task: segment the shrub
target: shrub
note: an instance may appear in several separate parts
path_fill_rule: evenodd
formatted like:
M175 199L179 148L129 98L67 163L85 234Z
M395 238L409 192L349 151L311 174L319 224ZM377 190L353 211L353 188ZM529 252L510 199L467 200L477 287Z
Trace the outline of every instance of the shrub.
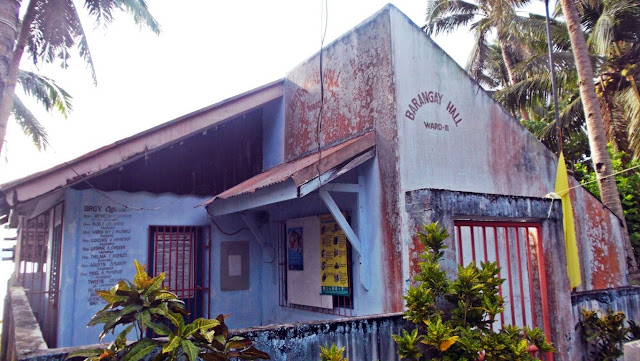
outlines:
M229 337L228 327L223 323L226 316L220 315L215 319L198 318L189 324L185 324L184 317L187 313L181 300L173 293L161 286L165 277L164 273L152 278L145 272L145 267L135 261L136 273L133 282L121 281L109 290L101 290L96 292L107 304L103 309L97 312L89 322L88 326L104 324L99 340L109 333L114 334L117 327L124 327L113 342L107 348L87 349L72 352L66 358L84 357L84 361L137 361L155 353L154 361L182 360L195 361L200 358L206 361L223 361L238 358L246 360L269 359L267 354L255 348L252 340L236 336ZM166 336L167 340L147 338L149 329L160 336ZM134 329L137 340L127 345L127 335Z
M499 292L499 287L504 280L498 277L500 270L496 263L482 263L478 268L473 262L466 266L458 266L458 277L454 280L448 280L446 272L440 269L439 262L444 256L445 240L449 237L447 230L435 223L424 226L424 233L418 232L419 240L426 246L425 251L420 256L423 261L419 263L419 272L413 279L415 284L410 287L405 297L407 310L404 318L413 322L417 327L410 331L402 330L401 334L392 336L398 346L398 353L402 359L414 361L431 359L444 360L534 360L529 351L535 348L541 352L551 352L553 349L540 329L521 329L515 326L505 326L501 331L494 331L492 327L497 315L504 310L504 301Z

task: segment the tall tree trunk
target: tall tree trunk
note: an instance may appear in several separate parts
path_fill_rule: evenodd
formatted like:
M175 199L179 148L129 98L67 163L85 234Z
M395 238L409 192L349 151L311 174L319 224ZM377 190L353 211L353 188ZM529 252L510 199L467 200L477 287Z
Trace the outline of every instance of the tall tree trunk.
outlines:
M515 67L516 65L509 51L507 46L503 40L499 40L501 49L502 57L506 67L510 85L514 85L517 81L515 74ZM523 120L529 120L529 117L525 109L521 105L520 112Z
M10 77L14 46L17 37L19 20L18 15L19 9L21 4L21 0L0 0L0 97L4 97L3 94L7 93L12 94L13 90L9 91L10 85ZM0 154L1 154L5 139L8 120L8 117L0 117Z
M630 269L637 270L637 265L626 227L621 201L613 173L612 163L608 152L605 131L598 101L595 93L594 74L585 37L581 28L579 17L572 0L561 0L562 7L569 33L579 78L580 96L583 104L592 159L603 203L617 216L621 219L625 230L624 235L627 263Z

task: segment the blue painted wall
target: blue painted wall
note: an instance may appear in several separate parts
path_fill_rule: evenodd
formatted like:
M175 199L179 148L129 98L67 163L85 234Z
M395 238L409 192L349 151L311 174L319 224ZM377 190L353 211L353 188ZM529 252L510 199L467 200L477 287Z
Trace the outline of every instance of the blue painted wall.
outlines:
M209 275L211 290L210 307L213 318L219 313L234 315L228 322L231 327L243 327L261 324L260 296L262 292L261 278L262 262L261 249L257 247L250 233L245 230L233 236L225 236L212 225L212 240L210 259L211 266ZM99 305L90 306L88 300L89 290L88 281L96 277L89 277L81 267L83 254L91 253L82 250L82 226L84 206L122 207L92 190L77 191L68 189L66 196L65 218L63 240L59 331L58 340L60 346L71 346L96 343L100 332L99 327L85 328L87 323L95 312L103 307ZM167 206L157 210L129 210L131 230L126 261L121 277L130 280L134 274L133 260L136 259L145 264L148 260L148 231L150 225L211 225L204 207L193 208L207 198L191 196L178 196L169 194L157 195L145 193L107 192L107 196L116 201L133 207L146 208ZM220 241L249 240L251 269L250 289L242 291L222 292L219 286ZM238 215L232 215L219 221L220 226L231 233L244 226ZM110 288L110 284L101 288Z
M358 171L365 177L366 191L366 217L364 221L368 236L360 242L367 242L369 246L367 254L370 264L371 286L369 290L365 290L361 284L360 275L360 263L356 251L352 252L353 267L354 307L353 316L376 314L384 312L384 298L385 286L382 281L385 268L382 264L381 249L380 222L381 218L379 206L380 192L379 172L377 162L374 158L334 181L338 183L357 183ZM272 262L271 251L265 249L262 267L262 279L263 289L262 296L263 318L262 325L284 323L294 321L323 320L335 319L339 316L284 307L279 306L277 262ZM262 235L276 248L278 244L278 227L282 222L290 219L328 214L329 210L316 193L311 193L303 198L270 205L259 209L269 214L270 224L261 228ZM357 199L355 194L347 193L331 192L332 196L342 211L350 215L352 228L357 232L358 226Z
M284 159L284 98L282 98L269 102L263 108L263 132L264 136L263 151L263 169L266 170L283 163Z

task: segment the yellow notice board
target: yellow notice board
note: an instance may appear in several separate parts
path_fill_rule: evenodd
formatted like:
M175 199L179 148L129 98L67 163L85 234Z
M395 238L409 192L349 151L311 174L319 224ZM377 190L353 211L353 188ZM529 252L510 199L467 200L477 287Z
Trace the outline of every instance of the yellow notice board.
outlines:
M320 216L321 258L321 294L326 295L349 296L348 258L347 255L347 238L335 220L331 215Z

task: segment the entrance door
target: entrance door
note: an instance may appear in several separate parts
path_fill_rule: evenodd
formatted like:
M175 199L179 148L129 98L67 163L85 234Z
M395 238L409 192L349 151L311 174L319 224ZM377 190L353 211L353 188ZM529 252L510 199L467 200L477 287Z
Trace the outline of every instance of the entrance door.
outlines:
M154 276L164 272L165 276L163 285L185 302L185 307L190 314L186 317L186 322L191 322L197 318L209 316L208 307L208 288L205 284L209 259L205 255L209 244L210 228L205 226L150 226L150 247L149 258L151 266L151 271Z

